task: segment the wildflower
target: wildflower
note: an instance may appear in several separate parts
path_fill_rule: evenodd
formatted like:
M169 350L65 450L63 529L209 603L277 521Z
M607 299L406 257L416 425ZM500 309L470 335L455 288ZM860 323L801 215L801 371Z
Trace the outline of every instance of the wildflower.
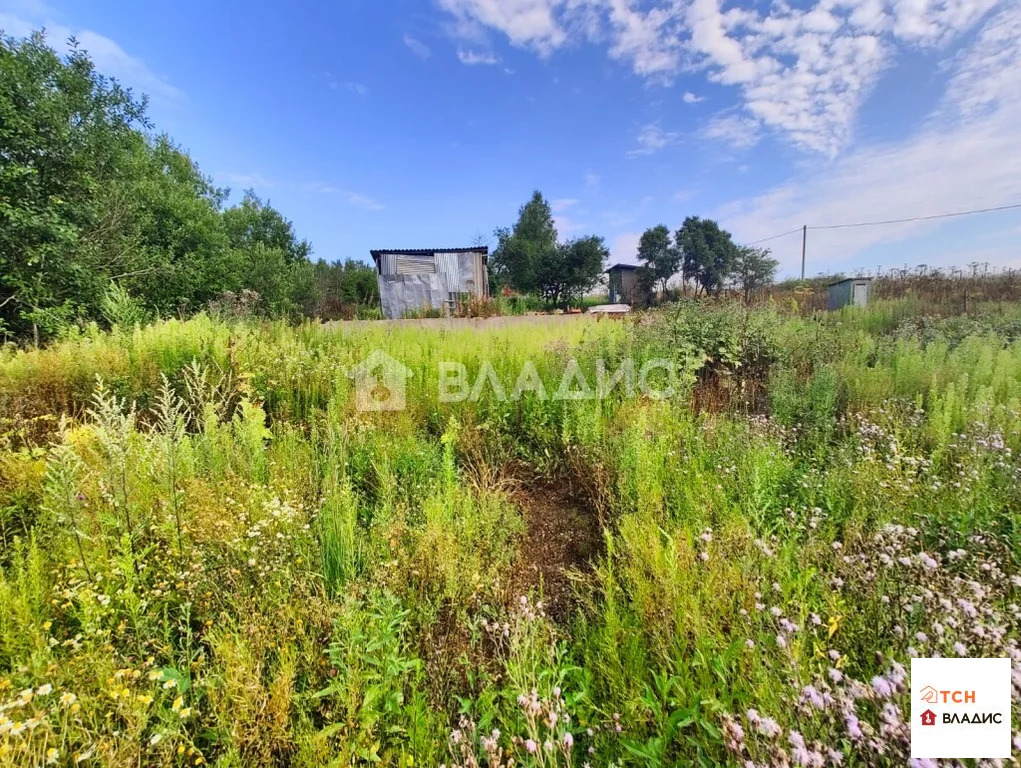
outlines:
M787 648L788 644L786 638L783 634L777 634L775 638L776 643L778 647L783 648Z
M702 551L699 555L699 559L704 562L705 562L709 560L709 556L708 552L704 551Z
M525 748L528 753L533 754L536 752L537 746L536 742L530 738L523 743Z
M34 695L33 690L30 688L24 690L20 692L19 697L20 702L24 704L30 702Z
M544 747L547 752L552 752L554 748L554 743L550 740L546 740L544 744Z
M150 739L148 743L152 746L154 746L162 740L163 736L162 732L155 733Z
M843 679L843 673L839 670L832 667L828 669L828 675L832 682L836 683L840 683Z
M772 606L770 610L771 615L775 617L780 617L782 614L782 610L777 606Z
M887 698L894 693L894 687L885 677L877 676L871 680L873 692L880 698Z
M172 710L176 711L180 710L183 705L183 696L179 696L172 702Z
M754 648L755 646L755 642L751 639L746 639L745 644L746 648L750 650Z
M778 736L782 733L782 729L774 719L767 717L763 717L759 722L757 728L761 734L769 738L774 738Z
M36 691L36 695L41 696L47 695L52 692L53 688L51 684L47 683L39 687Z
M25 723L18 721L14 721L9 730L9 734L12 736L20 736L25 730Z
M954 643L953 648L954 651L957 655L962 657L967 656L968 650L966 646L959 641Z
M825 703L822 697L814 686L806 685L802 690L802 701L808 701L814 708L821 710L825 708Z
M67 692L62 694L58 702L63 706L69 706L75 703L78 697L73 693Z
M45 756L46 760L46 764L55 764L59 758L60 753L58 749L52 747L47 750Z
M569 749L573 746L574 740L572 734L569 732L565 732L563 736L563 743L565 748Z
M162 687L165 689L170 689L176 687L178 681L174 678L170 678L163 683Z
M861 729L859 719L852 713L848 713L845 718L845 722L850 738L855 741L861 740L864 735Z

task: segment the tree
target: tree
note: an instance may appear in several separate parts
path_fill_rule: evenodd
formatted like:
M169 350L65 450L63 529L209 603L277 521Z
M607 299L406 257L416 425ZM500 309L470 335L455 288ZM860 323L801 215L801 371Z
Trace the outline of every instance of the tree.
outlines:
M505 284L522 293L536 294L554 304L568 303L596 285L601 277L604 261L609 255L602 238L594 236L581 237L566 243L558 243L550 205L539 191L535 191L531 199L519 209L519 218L513 228L496 229L498 244L490 261L495 283Z
M661 291L665 293L668 281L677 273L681 265L681 252L675 246L668 228L664 225L659 225L646 230L642 235L638 247L638 258L644 265L640 278L641 282L652 287L658 284Z
M109 318L111 307L137 302L144 315L196 310L224 292L250 288L263 295L264 310L280 314L314 302L315 284L308 241L298 239L289 220L248 191L239 205L224 211L228 190L217 188L189 156L164 135L152 135L145 101L96 71L86 52L72 39L65 57L48 47L41 32L21 40L0 35L0 336L49 336L71 321Z
M720 227L716 221L689 216L684 221L674 237L682 256L682 267L684 278L694 280L696 287L696 294L700 292L718 295L733 272L737 254L737 247L733 242L731 234Z
M308 259L313 249L307 240L299 240L294 231L293 224L270 206L269 202L263 203L251 188L244 192L243 200L237 205L223 212L223 220L231 246L242 250L259 243L272 248L277 248L283 251L288 262Z
M0 166L0 330L18 333L41 326L44 333L58 317L73 317L83 310L95 312L109 282L100 272L117 272L118 266L103 263L111 256L82 246L87 233L103 226L103 191L119 175L138 136L137 127L146 127L144 99L136 100L131 93L96 73L90 60L72 38L66 61L46 46L41 32L24 40L0 36Z
M554 305L567 304L582 297L585 293L597 285L602 275L604 262L609 258L609 252L604 243L603 238L595 236L585 236L562 244L558 244L551 258L540 266L538 278L538 291L541 296Z
M751 292L773 282L779 262L771 256L771 251L767 248L758 248L750 246L740 246L737 250L737 254L734 267L733 278L737 286L743 291L745 304L749 302Z
M522 293L540 293L538 276L541 268L556 258L557 236L550 205L537 189L529 201L520 208L518 220L512 229L497 229L495 233L498 243L491 259L494 274L499 281Z

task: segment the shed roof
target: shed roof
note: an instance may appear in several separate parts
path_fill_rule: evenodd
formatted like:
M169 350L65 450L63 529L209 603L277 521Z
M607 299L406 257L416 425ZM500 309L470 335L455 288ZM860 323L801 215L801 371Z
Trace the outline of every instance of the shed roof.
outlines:
M438 253L477 253L483 255L488 255L488 246L478 246L474 247L433 248L415 249L374 249L369 251L374 260L378 260L379 256L383 254L392 254L410 256L428 256Z
M829 287L843 283L848 282L852 282L871 281L875 278L871 277L848 277L828 283L826 287Z
M617 270L635 270L640 268L640 265L627 264L623 264L619 263L612 266L604 271L609 272Z

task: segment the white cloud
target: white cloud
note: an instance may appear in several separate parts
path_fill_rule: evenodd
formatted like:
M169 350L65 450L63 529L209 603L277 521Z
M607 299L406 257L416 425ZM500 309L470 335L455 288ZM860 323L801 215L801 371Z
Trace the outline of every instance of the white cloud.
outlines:
M405 34L403 37L403 42L411 51L415 55L424 60L427 59L431 56L431 51L428 46L409 34Z
M594 188L598 186L601 180L601 176L590 170L584 174L584 181L587 188Z
M499 58L490 52L484 51L475 51L462 49L458 49L457 56L461 63L469 66L478 65L494 65L499 63Z
M633 158L653 154L676 142L679 137L678 133L663 130L658 123L651 123L642 127L638 133L636 138L638 146L628 151L626 156Z
M369 94L370 90L368 86L361 83L353 82L346 83L346 88L350 91L358 95L363 97Z
M1021 58L1021 6L1013 5L990 17L971 46L957 61L941 104L917 133L908 139L891 143L877 143L854 148L817 173L806 172L749 201L731 204L718 214L742 241L751 241L808 224L809 273L856 258L867 248L930 234L946 224L945 220L834 230L811 230L813 226L914 217L1001 205L1021 200L1021 156L1016 147L1017 126L1021 121L1021 74L1016 64ZM794 236L770 242L790 270L795 269L801 240ZM1000 254L1003 259L1016 258L1016 246Z
M462 37L474 36L475 25L480 25L501 31L515 45L532 48L543 55L547 55L566 41L567 36L560 24L556 21L554 11L556 7L563 4L562 0L438 0L440 6L454 16L458 24L456 28Z
M550 201L551 210L555 213L559 213L577 205L579 199L571 198L560 198Z
M741 115L732 114L713 117L700 133L703 138L711 140L721 141L739 149L744 149L755 145L759 139L759 123L754 119Z
M273 182L262 175L258 173L252 173L222 172L215 175L218 180L234 188L244 189L253 188L270 188L274 186Z
M0 27L8 35L23 37L40 28L45 28L47 43L59 53L66 53L66 40L73 36L78 40L81 49L86 50L100 74L115 78L123 85L148 95L152 100L164 103L176 103L184 100L184 93L151 70L143 60L130 54L113 40L89 29L74 30L51 20L42 6L36 6L35 11L38 15L18 16L12 14L0 13Z
M684 70L703 69L710 80L735 89L745 116L764 128L776 132L801 149L833 158L850 143L858 110L882 73L905 47L930 48L946 45L967 31L1002 0L819 0L796 6L783 0L767 4L724 8L720 0L436 0L456 20L455 33L485 39L485 29L503 33L514 45L530 48L545 56L569 42L586 41L605 46L608 57L628 63L634 73L652 81L668 82ZM698 101L697 95L685 91L680 98L687 103Z
M687 90L682 97L682 101L687 104L691 104L698 103L704 100L704 97L699 96Z
M360 193L338 187L328 183L320 182L313 182L300 185L301 189L320 194L341 196L350 205L368 211L375 211L382 210L384 206L372 198Z

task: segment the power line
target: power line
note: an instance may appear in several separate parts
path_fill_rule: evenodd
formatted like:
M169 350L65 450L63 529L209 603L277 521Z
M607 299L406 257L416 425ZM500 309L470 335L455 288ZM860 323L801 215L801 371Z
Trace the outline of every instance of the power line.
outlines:
M748 245L752 245L760 243L765 242L802 231L802 227L798 227L798 228L785 232L774 235L754 241L746 244Z
M814 230L850 228L891 224L940 219L982 213L993 212L1021 208L1021 203L993 207L946 213L915 217L845 224L825 225L810 225L807 229Z

